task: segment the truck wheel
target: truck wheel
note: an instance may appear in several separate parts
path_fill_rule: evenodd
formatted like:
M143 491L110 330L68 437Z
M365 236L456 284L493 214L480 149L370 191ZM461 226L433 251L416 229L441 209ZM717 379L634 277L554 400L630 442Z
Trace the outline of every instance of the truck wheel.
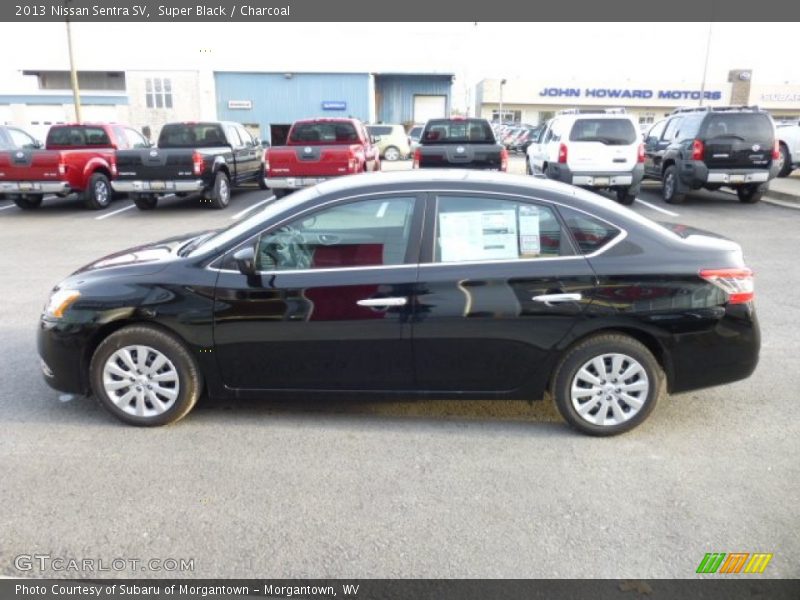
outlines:
M207 198L210 202L211 207L215 209L223 209L227 207L230 201L230 196L231 192L229 179L225 173L219 170L216 175L212 192Z
M261 167L261 172L258 181L259 188L262 190L266 190L269 189L267 181L267 175L266 170L264 164Z
M526 158L526 175L533 175L532 166L531 168L530 160Z
M401 156L399 149L393 146L389 146L384 152L384 159L388 161L393 162L399 160Z
M273 189L272 191L276 199L278 199L284 197L289 194L292 190L281 188L277 188L279 189Z
M97 210L104 209L109 206L113 193L108 179L103 173L94 173L90 178L86 189L83 194L84 202L88 209Z
M136 194L132 196L134 203L139 210L152 210L156 208L158 202L158 198L156 196L144 194Z
M780 157L778 160L778 164L780 165L779 170L777 176L782 178L787 176L792 172L791 158L789 155L788 149L785 144L781 143L779 147Z
M745 203L752 204L760 201L763 195L759 185L751 185L749 186L741 186L736 189L740 202Z
M616 189L616 193L617 199L620 204L627 205L632 205L636 198L635 194L630 193L630 187L620 187Z
M32 210L37 209L42 205L43 195L19 195L13 197L14 203L20 208L24 210Z
M672 204L677 204L682 203L685 199L685 194L682 193L678 193L678 181L677 168L673 165L671 165L665 170L663 178L662 196L665 202Z

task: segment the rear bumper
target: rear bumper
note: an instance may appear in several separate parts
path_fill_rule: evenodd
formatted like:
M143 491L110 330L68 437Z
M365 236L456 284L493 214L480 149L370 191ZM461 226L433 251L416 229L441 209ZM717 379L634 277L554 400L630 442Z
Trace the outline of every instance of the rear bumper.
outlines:
M753 168L731 168L711 169L701 161L684 161L679 172L682 183L692 188L699 188L706 184L728 185L755 184L765 183L776 176L778 170L777 165L773 165L768 168L757 169Z
M269 177L266 179L267 187L271 189L299 189L312 186L330 179L330 177L281 177L277 178Z
M178 192L183 193L200 192L206 187L202 179L195 180L169 180L165 181L131 180L114 180L110 183L115 191L125 193L135 193L166 194Z
M572 171L567 165L559 164L550 164L549 168L551 175L557 180L574 185L603 188L614 187L637 187L644 177L644 164L638 163L633 169L628 171Z
M71 188L68 182L60 181L0 181L0 193L15 194L46 194L50 193L55 194L65 194L70 192Z

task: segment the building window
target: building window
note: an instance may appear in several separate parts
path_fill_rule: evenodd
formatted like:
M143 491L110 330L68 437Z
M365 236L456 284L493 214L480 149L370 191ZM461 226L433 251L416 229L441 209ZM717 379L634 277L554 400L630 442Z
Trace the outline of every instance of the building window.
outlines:
M650 124L654 123L655 119L655 113L641 113L639 116L639 124L641 125Z
M491 120L496 123L498 122L507 123L513 123L517 124L521 123L522 117L522 112L519 110L503 110L502 121L500 118L500 114L499 110L493 110Z
M168 78L146 78L146 104L148 108L173 108L173 102L171 80Z

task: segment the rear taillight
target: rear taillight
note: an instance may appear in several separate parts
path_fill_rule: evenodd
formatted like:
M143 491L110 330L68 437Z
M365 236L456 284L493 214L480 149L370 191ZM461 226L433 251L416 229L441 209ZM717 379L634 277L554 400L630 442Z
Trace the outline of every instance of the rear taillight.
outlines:
M193 172L195 176L200 176L203 172L205 168L205 164L202 156L199 152L195 151L192 156Z
M63 157L59 157L59 162L57 166L59 176L63 176L65 175L67 170L67 166L65 162Z
M726 293L730 304L743 304L752 301L754 297L754 276L752 271L747 268L739 268L735 269L705 269L700 271L700 276Z
M777 161L780 157L780 149L779 140L775 139L772 152L772 159Z
M645 157L644 146L645 145L641 144L638 146L637 155L637 162L640 163L644 163L645 161Z
M502 148L501 152L501 156L500 171L506 172L508 169L508 164L509 156L507 148Z
M568 154L568 149L566 144L561 143L559 147L558 156L558 162L563 164L567 162Z
M419 148L417 148L414 153L413 159L412 168L419 168L420 164L421 152Z
M702 141L696 138L692 143L692 149L691 160L702 160L704 152L704 145Z
M116 163L113 160L110 164L110 170L112 177L113 178L117 176L118 172Z

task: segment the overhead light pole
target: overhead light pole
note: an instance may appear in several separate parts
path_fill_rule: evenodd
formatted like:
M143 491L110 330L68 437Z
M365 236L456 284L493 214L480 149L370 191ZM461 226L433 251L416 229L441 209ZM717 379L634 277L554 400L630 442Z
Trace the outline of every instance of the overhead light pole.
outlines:
M707 40L703 73L701 84L700 97L699 102L699 106L703 106L705 93L708 64L709 62L710 49L712 34L712 26L713 22L711 20L708 25Z
M82 123L80 96L77 72L75 65L73 53L73 49L70 20L68 14L65 19L67 35L68 53L70 68L70 75L76 122ZM65 7L73 0L64 0Z
M499 98L499 124L502 125L503 123L503 88L507 81L506 79L501 79L500 83Z

